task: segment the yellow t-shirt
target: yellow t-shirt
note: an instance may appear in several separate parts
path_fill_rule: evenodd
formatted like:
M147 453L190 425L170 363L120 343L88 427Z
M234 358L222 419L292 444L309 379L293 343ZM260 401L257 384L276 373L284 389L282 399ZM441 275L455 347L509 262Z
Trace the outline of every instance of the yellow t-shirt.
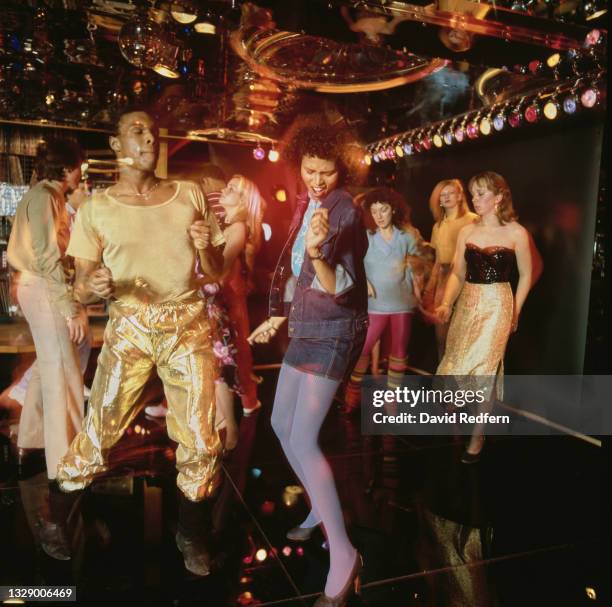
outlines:
M436 262L442 264L449 264L453 262L459 230L465 226L478 220L479 216L471 212L466 212L463 216L453 219L444 219L434 225L432 232L431 245L436 250Z
M216 247L225 243L224 237L200 187L193 182L177 181L175 194L163 203L151 206L138 206L121 203L106 191L94 194L78 211L67 252L71 256L97 262L101 261L111 272L115 288L114 298L129 303L157 303L188 299L194 297L200 285L195 273L196 251L188 233L189 226L196 220L205 220L211 228L211 244Z

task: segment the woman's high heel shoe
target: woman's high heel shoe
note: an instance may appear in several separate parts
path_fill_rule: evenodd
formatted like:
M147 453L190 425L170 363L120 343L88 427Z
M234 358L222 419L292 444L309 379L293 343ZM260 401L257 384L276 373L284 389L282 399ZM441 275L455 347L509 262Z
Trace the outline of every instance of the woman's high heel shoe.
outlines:
M465 464L475 464L480 461L481 455L485 445L485 437L483 436L480 450L476 453L470 453L466 448L463 452L461 456L461 462Z
M286 534L287 539L294 541L304 542L309 540L319 525L317 525L310 527L305 527L297 526L289 530Z
M330 597L325 594L321 595L314 604L314 607L345 607L348 601L353 594L359 595L361 591L361 583L360 574L363 567L363 560L359 552L356 552L355 561L347 582L339 594L335 595L334 597Z

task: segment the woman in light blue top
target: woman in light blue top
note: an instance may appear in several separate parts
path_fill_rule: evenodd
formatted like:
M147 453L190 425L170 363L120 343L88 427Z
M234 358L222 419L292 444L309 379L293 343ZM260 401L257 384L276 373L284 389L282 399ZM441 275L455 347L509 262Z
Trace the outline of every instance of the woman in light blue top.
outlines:
M370 213L378 229L368 232L369 247L364 262L368 285L368 304L369 328L361 355L354 369L347 389L345 402L347 411L358 407L360 398L360 385L368 367L371 351L387 327L391 327L391 346L388 375L389 384L399 384L406 367L406 352L410 336L413 312L417 305L413 284L413 276L410 260L418 254L417 240L413 234L402 229L408 222L409 208L402 196L394 190L387 188L376 188L364 196L364 209Z

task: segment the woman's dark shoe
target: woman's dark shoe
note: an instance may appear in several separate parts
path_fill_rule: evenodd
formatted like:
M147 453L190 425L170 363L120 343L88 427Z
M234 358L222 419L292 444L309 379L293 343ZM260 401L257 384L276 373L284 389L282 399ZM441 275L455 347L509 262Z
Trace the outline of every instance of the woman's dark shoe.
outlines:
M475 464L479 462L481 457L482 452L484 448L485 441L484 437L483 437L480 449L477 453L472 453L465 449L461 456L461 462L465 464Z
M314 607L345 607L348 601L353 594L360 594L361 586L360 574L363 567L363 560L359 552L356 552L355 561L348 579L341 592L333 597L330 597L325 594L321 595L314 604Z
M179 530L176 534L176 544L179 550L183 555L185 568L192 573L198 576L208 576L211 572L211 557L203 542L189 539L183 535Z
M316 529L317 529L318 525L311 527L305 527L297 526L289 530L286 534L287 539L293 541L304 542L309 540Z

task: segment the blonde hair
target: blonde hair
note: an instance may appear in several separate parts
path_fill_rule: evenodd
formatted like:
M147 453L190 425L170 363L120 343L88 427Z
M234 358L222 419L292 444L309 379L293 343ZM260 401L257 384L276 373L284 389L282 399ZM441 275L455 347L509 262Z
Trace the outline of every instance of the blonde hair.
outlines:
M476 185L484 187L495 195L502 194L502 200L495 206L495 212L498 219L502 225L517 220L518 216L514 210L511 192L508 184L502 176L492 171L486 171L473 176L469 181L468 188L471 193Z
M256 184L242 175L234 175L230 180L238 180L237 189L241 203L239 210L236 212L235 219L246 222L247 230L247 238L245 248L245 259L249 275L253 269L255 256L261 246L262 232L262 222L266 204Z
M448 186L454 186L460 197L457 214L457 218L466 214L469 210L466 194L463 184L460 179L447 179L437 183L432 192L429 201L430 210L434 218L434 222L437 223L441 222L445 215L444 209L440 205L440 198L442 190Z

